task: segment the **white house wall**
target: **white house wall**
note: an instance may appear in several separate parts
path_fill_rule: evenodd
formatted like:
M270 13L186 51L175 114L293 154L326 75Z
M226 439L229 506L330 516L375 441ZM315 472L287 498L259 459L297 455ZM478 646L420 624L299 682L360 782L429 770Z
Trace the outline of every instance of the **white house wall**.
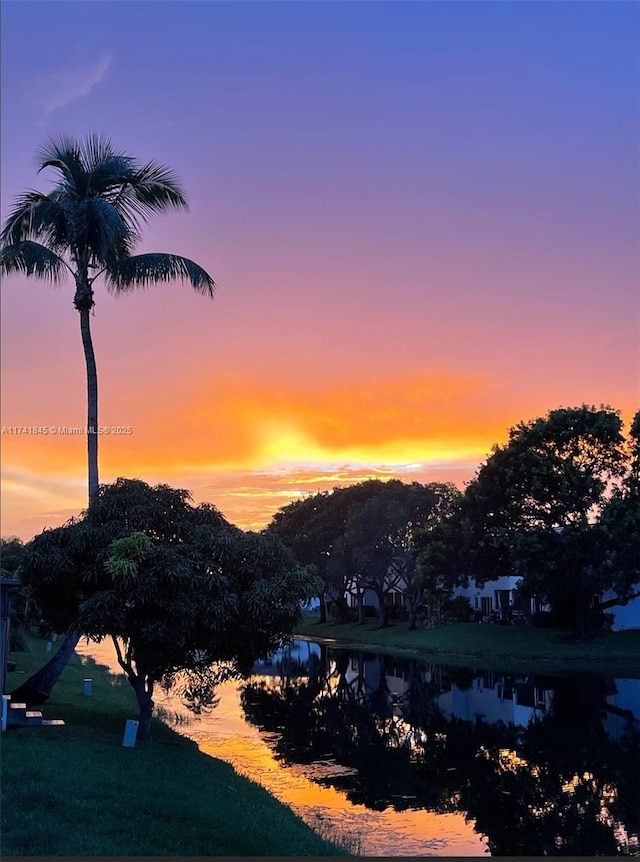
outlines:
M497 592L502 591L510 591L512 601L514 591L519 583L520 579L514 576L502 576L499 578L486 582L481 586L477 585L474 578L469 578L467 587L458 586L454 589L452 594L454 598L460 596L466 597L470 602L473 610L481 610L483 598L491 600L491 611L498 610Z
M625 606L613 606L606 612L613 615L612 631L621 631L629 629L636 629L640 628L640 597L633 599ZM614 591L609 591L603 595L603 603L615 597ZM640 584L636 584L633 589L640 592Z

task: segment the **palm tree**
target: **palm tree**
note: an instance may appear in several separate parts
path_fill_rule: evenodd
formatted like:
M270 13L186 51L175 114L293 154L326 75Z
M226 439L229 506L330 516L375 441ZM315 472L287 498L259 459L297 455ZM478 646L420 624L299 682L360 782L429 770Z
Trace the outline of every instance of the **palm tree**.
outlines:
M87 376L87 432L89 509L97 501L99 492L98 463L98 393L96 364L90 328L90 312L94 305L94 284L101 276L108 291L117 294L154 283L180 279L189 281L196 291L212 298L216 284L205 270L191 260L174 254L158 253L133 255L143 224L156 214L172 209L187 209L186 198L175 176L169 169L153 161L142 165L132 157L115 149L109 137L94 133L81 140L63 135L47 139L37 154L39 171L50 167L58 173L58 185L48 194L30 190L19 197L0 234L0 273L21 273L56 283L71 275L75 284L74 305L79 313ZM78 642L81 632L77 625L71 625L57 654L19 688L27 700L38 703L46 700Z
M118 294L159 282L185 278L200 293L212 297L216 285L207 272L191 260L174 254L158 253L132 255L133 250L140 238L140 227L154 215L170 209L186 209L186 198L174 174L167 168L155 162L140 165L134 158L115 149L109 138L94 133L81 140L64 135L46 140L37 155L39 171L51 167L58 173L58 183L49 194L31 190L19 197L0 234L0 271L4 273L22 273L57 283L70 274L75 282L74 306L79 313L87 376L87 434L89 506L95 501L98 491L98 393L96 364L90 328L90 312L94 305L94 283L102 276L108 291Z

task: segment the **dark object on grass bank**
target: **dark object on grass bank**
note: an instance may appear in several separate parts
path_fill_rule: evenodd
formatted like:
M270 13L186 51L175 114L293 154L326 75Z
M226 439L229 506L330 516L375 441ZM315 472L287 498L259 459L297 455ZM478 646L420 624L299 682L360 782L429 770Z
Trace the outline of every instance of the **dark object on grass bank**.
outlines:
M552 614L547 611L539 611L534 613L532 617L532 623L533 627L540 628L553 628L553 623Z

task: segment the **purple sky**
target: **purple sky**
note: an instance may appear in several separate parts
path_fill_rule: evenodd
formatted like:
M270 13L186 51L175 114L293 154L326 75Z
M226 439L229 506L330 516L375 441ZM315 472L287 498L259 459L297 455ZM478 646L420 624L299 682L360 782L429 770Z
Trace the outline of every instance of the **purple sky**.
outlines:
M46 173L36 176L33 157L43 137L58 132L104 131L122 148L143 160L155 159L175 169L188 193L191 212L162 217L146 229L143 250L174 251L199 261L220 284L212 303L179 284L115 299L98 290L94 330L100 378L101 424L133 427L131 437L105 440L101 449L101 480L126 475L188 487L242 525L264 523L276 508L298 494L371 475L464 481L511 425L562 405L609 402L629 418L638 402L639 7L633 3L449 2L395 3L5 2L2 8L2 217L24 188L48 188ZM2 426L84 425L84 370L72 284L59 289L12 277L2 289ZM84 507L86 488L84 441L3 435L3 532L28 536Z

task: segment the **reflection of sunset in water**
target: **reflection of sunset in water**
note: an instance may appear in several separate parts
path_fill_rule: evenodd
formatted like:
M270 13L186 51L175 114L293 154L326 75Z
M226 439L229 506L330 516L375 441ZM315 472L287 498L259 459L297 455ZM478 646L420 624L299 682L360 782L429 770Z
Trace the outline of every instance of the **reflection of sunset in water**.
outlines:
M474 832L473 821L466 822L463 813L436 814L422 809L397 812L390 808L383 811L370 810L363 805L353 805L346 798L345 794L331 787L324 787L312 779L351 772L335 763L280 766L274 758L268 742L272 735L261 731L247 722L240 704L238 682L229 682L219 687L220 703L210 713L197 717L192 716L177 699L158 690L154 697L156 704L170 714L189 716L190 723L178 726L179 731L195 741L203 752L231 763L238 772L261 784L278 799L288 805L309 825L327 835L338 834L359 839L361 854L372 856L472 856L488 854L486 840ZM109 666L115 673L119 671L111 641L98 644L79 643L76 651Z

